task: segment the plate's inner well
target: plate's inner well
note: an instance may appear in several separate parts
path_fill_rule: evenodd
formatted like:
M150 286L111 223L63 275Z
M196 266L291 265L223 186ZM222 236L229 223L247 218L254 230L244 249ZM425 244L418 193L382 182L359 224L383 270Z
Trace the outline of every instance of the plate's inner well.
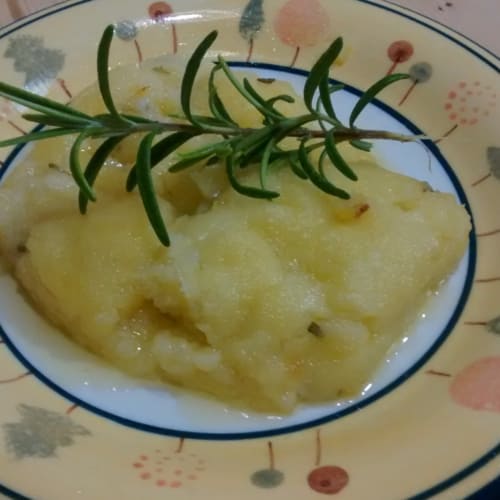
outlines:
M131 378L106 365L68 340L36 314L20 293L16 293L16 285L12 278L4 276L0 279L0 314L8 345L31 370L54 388L77 403L123 423L165 433L187 432L202 435L239 435L248 433L279 432L347 414L355 408L374 400L403 381L416 367L446 336L453 326L456 313L462 302L471 267L469 252L452 276L437 293L430 296L416 323L394 345L373 380L368 383L358 398L325 405L302 407L289 416L262 415L240 411L208 398L179 389ZM379 142L374 148L384 167L426 181L436 190L454 193L461 204L465 202L462 191L450 169L432 152L428 152L422 144L416 143L403 144L391 142ZM371 104L359 119L359 126L411 134L418 130L386 106ZM288 80L300 94L305 72L275 66L232 64L258 73L261 77ZM335 94L336 109L341 120L346 121L356 100L356 89L348 89Z

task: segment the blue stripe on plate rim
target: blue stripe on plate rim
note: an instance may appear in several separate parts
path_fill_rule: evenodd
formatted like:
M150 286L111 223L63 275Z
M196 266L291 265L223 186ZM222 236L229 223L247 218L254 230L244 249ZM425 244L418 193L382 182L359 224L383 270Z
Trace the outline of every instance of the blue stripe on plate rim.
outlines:
M495 59L500 59L486 48L436 21L432 21L432 24L411 15L403 10L414 13L414 11L407 9L400 10L386 5L382 5L370 0L355 0L376 7L410 20L434 32L439 34L468 52L490 67L498 71L500 67L475 50L474 46L488 53ZM500 444L497 445L463 469L446 479L412 497L413 500L424 500L445 490L468 476L488 463L500 454ZM88 3L95 0L77 0L73 2L69 1L62 5L44 9L41 14L31 16L25 20L17 21L0 30L0 39L24 27L41 19L79 5ZM464 290L470 290L473 280L476 252L476 242L474 230L470 237L470 245L469 268ZM455 318L451 318L448 326L440 337L424 357L430 357L444 341L452 328L448 328L451 322L459 318L458 309L462 310L467 299L463 294L454 314ZM426 143L429 147L434 148L433 153L443 166L448 166L448 172L452 174L451 178L460 197L465 198L465 194L448 165L437 148L432 144ZM377 105L398 119L402 118L401 122L416 133L419 133L418 129L412 124L382 103L377 101ZM0 484L0 492L16 499L23 499L28 498ZM473 46L471 47L438 28L434 25L439 25L467 40ZM8 165L19 152L22 147L16 147L7 158L5 167L0 174L0 179ZM7 344L21 362L30 368L29 364L7 339L5 339ZM492 492L491 488L495 489L498 482L498 478L482 488L477 494L481 495L481 492ZM393 384L398 385L412 374L407 372L392 384L384 389L388 392ZM307 424L307 428L311 425L320 425L324 419L319 419L322 420ZM422 360L411 368L417 370ZM189 437L185 433L175 434L171 435ZM0 336L5 337L5 333L0 327ZM293 429L299 431L304 426L300 425ZM427 19L419 13L415 16ZM43 375L39 373L41 380L43 381ZM349 88L349 90L356 92L356 89ZM292 432L289 430L280 430L284 432ZM262 437L253 435L245 437ZM467 206L469 213L471 208ZM377 395L380 398L383 394ZM245 66L245 62L240 65ZM337 414L337 419L341 416ZM51 387L58 392L56 388ZM300 72L301 70L293 69ZM68 399L73 400L70 396Z

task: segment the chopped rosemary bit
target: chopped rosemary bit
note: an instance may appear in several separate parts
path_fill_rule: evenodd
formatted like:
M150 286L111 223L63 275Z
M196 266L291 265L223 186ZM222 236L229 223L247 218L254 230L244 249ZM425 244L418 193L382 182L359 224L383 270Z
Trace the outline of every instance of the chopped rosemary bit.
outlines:
M317 337L323 337L324 335L324 333L321 328L319 324L314 321L312 321L309 325L307 329L307 331Z
M28 248L27 247L24 243L21 243L17 245L16 249L18 253L26 253L28 252Z
M183 170L203 161L207 166L217 162L225 163L227 176L231 186L242 195L257 198L272 199L280 195L266 188L266 178L270 165L277 161L287 164L296 175L308 180L319 189L334 196L347 199L349 194L336 186L327 177L322 167L314 165L309 156L312 150L321 149L323 160L326 156L343 175L355 180L356 176L342 157L335 145L346 140L353 146L368 151L372 144L366 140L385 139L407 142L415 141L417 137L397 134L385 131L358 129L354 124L359 115L378 93L393 83L410 77L405 74L391 74L378 81L363 94L355 105L349 118L349 125L342 124L336 116L330 95L343 86L330 84L329 71L342 49L343 42L340 36L332 43L313 66L305 82L303 97L309 113L301 116L286 117L273 106L279 101L293 102L293 97L284 94L265 100L246 79L241 84L220 54L215 61L209 80L209 106L212 116L199 116L191 109L191 94L200 65L217 37L217 31L210 32L199 44L187 62L181 85L181 107L184 114L183 121L163 122L120 113L114 102L109 80L109 53L115 29L111 24L105 29L98 47L97 60L97 81L108 113L92 116L60 103L0 81L0 96L33 110L23 116L27 120L45 127L24 135L0 141L0 148L66 135L76 135L70 156L70 171L79 188L79 208L84 214L89 201L96 201L96 195L92 187L107 158L124 138L137 133L146 134L138 149L136 161L127 180L126 189L131 191L137 186L150 223L162 244L168 246L170 242L165 224L158 207L150 170L192 138L205 134L220 136L218 142L178 155L179 159L170 169L171 173ZM217 91L213 76L220 70L239 93L262 114L262 128L244 128L235 123L229 115ZM260 171L260 186L246 186L239 181L239 170L251 165ZM96 138L104 141L85 166L80 164L80 149L87 140ZM295 137L299 141L296 149L282 150L279 143L287 137ZM258 78L261 83L272 83L274 78ZM162 67L154 67L155 72L169 72ZM321 128L307 128L311 124L319 124ZM312 322L313 335L319 327Z
M275 82L277 80L274 78L257 78L257 82L258 81L261 83L267 84L271 84Z
M159 65L161 66L156 66L152 68L156 73L165 74L163 75L168 75L171 73L166 67Z
M48 168L56 171L63 174L67 174L69 175L61 166L55 163L51 162L48 163Z

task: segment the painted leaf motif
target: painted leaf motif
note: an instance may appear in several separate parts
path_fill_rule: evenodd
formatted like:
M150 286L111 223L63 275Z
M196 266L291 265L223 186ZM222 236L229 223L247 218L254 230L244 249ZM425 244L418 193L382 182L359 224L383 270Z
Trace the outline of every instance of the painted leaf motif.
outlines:
M500 334L500 316L498 316L488 322L486 326L489 331L493 333Z
M55 78L62 68L65 60L65 55L61 50L44 48L43 38L29 35L22 35L9 38L9 44L3 56L14 60L14 69L18 72L25 74L25 80L24 85L28 88L36 87L38 84L46 82Z
M487 157L490 169L491 174L496 178L500 180L500 147L489 147L487 150Z
M245 40L249 41L253 40L259 31L261 30L264 23L263 0L249 0L248 4L245 7L242 14L239 25L239 31L241 35Z
M76 423L68 416L33 406L23 404L17 407L22 420L15 423L7 423L3 425L7 449L18 459L29 457L44 458L56 456L57 447L66 447L74 444L74 436L87 436L91 433L84 427Z

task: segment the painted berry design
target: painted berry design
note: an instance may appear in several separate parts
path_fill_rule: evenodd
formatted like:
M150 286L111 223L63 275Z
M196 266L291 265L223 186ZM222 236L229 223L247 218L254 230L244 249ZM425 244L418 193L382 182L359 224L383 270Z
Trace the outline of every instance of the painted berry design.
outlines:
M387 49L387 55L391 62L391 64L386 74L389 75L393 73L398 65L409 60L412 56L414 52L413 45L409 42L405 40L397 40L389 45Z
M315 462L315 468L307 475L307 482L310 488L319 493L326 494L336 494L343 490L349 483L349 475L345 469L336 465L320 465L322 460L322 446L321 431L319 428L316 432L315 447L316 447Z
M278 36L283 43L292 47L295 49L293 57L289 66L293 67L298 59L300 51L302 47L313 47L325 40L330 34L330 19L328 13L318 0L288 0L278 12L274 22L274 28Z
M273 445L271 441L268 441L267 445L269 462L269 467L255 471L250 477L252 484L260 488L269 489L279 486L284 482L284 473L275 468L275 462Z
M419 83L420 84L425 83L429 81L433 73L432 66L428 63L424 62L420 62L411 66L408 72L410 76L410 86L404 94L399 103L400 106L404 104Z
M469 365L455 376L450 386L450 395L455 402L460 405L474 410L495 412L500 413L500 356L493 356L479 359Z
M137 39L138 31L136 24L130 20L119 21L116 25L115 33L118 38L126 42L133 41L137 55L138 61L140 64L143 60L142 51L140 47L139 43Z
M171 26L172 34L172 49L174 54L176 54L178 49L178 45L177 30L175 23L171 19L173 13L173 9L168 3L161 1L152 3L149 7L148 11L150 18L159 24L168 24Z
M69 416L34 406L22 404L17 408L21 418L19 422L3 424L7 448L18 460L28 457L39 458L56 457L58 447L67 447L73 445L76 437L87 436L91 434L86 428L74 422Z
M308 483L311 488L319 493L330 494L335 494L340 492L348 484L349 478L347 473L343 468L336 466L323 466L315 469L308 474Z
M490 411L500 413L500 356L489 356L474 361L464 368L458 374L454 375L450 373L438 370L427 370L426 373L430 375L437 375L443 377L448 377L452 379L449 389L450 395L455 402L461 406L475 410L486 411ZM476 319L464 321L464 325L469 327L480 326L486 328L487 331L497 335L500 334L500 316L496 316L488 320ZM495 281L500 280L500 276L495 278L479 280L475 281ZM492 231L491 234L495 234L500 233L500 231Z
M149 15L153 20L157 21L161 21L169 15L173 13L172 7L168 3L161 1L152 3L148 8Z
M117 23L115 29L115 33L118 38L125 41L129 41L134 40L137 35L138 31L136 25L133 21L128 20L124 20Z

